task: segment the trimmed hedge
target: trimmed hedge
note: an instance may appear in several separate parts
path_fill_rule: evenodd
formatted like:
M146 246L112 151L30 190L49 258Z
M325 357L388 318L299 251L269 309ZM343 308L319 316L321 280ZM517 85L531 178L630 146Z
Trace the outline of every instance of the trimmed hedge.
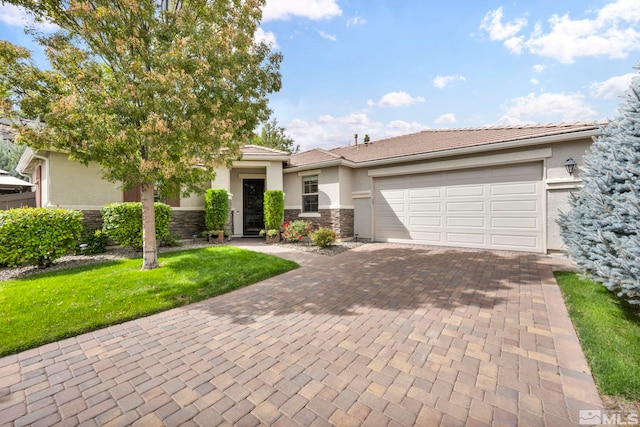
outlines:
M80 237L83 229L82 221L83 217L82 212L64 209L36 208L23 208L0 211L0 265L10 266L12 267L25 264L32 264L44 268L50 266L54 261L74 249L76 242Z
M142 228L142 206L140 202L127 202L123 203L114 203L106 205L101 209L101 213L103 221L103 226L102 231L115 242L123 247L130 246L138 250L143 247ZM172 210L170 206L162 203L154 203L156 238L158 240L165 239L169 234L169 225L172 214Z
M208 189L205 193L205 224L208 231L219 231L224 230L228 219L229 211L229 203L228 192L223 189Z
M267 190L264 194L264 203L263 208L264 212L265 228L268 230L279 230L283 223L284 217L284 193L280 190Z

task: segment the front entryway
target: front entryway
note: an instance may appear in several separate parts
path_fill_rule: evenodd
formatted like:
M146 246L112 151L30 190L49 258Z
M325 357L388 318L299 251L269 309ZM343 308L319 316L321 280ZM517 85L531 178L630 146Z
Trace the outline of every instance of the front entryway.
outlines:
M263 209L264 187L264 179L243 179L243 235L248 236L257 236L264 227Z

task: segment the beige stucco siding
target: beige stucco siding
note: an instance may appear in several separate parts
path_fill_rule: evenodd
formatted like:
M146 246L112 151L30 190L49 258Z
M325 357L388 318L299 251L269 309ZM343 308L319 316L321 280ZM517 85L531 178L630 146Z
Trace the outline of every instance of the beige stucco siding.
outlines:
M297 173L288 173L284 175L283 184L283 188L285 195L285 209L297 210L301 209L301 194L302 190L301 177L299 177Z
M123 201L123 194L118 185L102 178L101 169L97 164L91 163L87 166L75 161L71 161L66 154L51 152L49 158L50 176L48 200L48 206L78 209L99 209L107 203Z
M200 210L204 209L204 195L200 193L193 193L188 197L182 197L180 200L180 207L175 207L172 209L195 210Z
M353 201L352 197L353 185L353 171L351 168L340 166L339 169L339 199L338 203L339 207L343 209L348 209L353 208Z
M553 155L546 162L546 181L547 251L556 251L563 250L565 246L560 236L560 228L557 223L560 216L560 212L566 212L570 209L569 204L570 193L578 190L581 184L580 178L580 169L584 164L583 156L592 144L592 139L588 138L553 145ZM577 162L578 167L572 178L567 172L563 164L570 156Z

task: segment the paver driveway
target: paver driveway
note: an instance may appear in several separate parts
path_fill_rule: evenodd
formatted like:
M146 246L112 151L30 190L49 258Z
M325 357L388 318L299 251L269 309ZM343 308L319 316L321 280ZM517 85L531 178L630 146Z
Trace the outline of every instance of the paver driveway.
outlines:
M333 257L274 250L301 263L301 268L229 294L0 359L0 423L19 425L220 425L425 425L576 425L579 409L601 409L602 405L550 270L560 258L521 253L380 244L369 244Z

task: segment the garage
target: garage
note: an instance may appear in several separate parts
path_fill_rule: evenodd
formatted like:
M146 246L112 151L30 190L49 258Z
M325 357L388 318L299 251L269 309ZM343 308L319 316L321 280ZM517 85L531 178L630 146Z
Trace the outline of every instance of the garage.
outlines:
M383 242L414 243L449 246L534 252L543 252L543 211L542 162L513 165L374 178L374 240Z

